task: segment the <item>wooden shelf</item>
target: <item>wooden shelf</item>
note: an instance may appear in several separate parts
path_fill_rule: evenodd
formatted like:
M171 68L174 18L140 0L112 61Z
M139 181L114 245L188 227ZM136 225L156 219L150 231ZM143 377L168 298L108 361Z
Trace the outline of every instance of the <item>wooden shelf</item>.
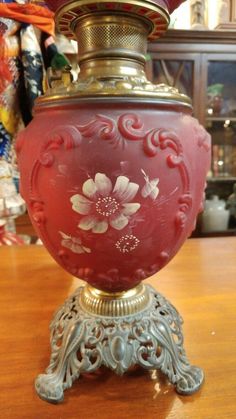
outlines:
M235 116L233 117L232 115L232 117L228 115L224 116L208 116L208 114L206 117L206 121L219 122L224 122L226 120L230 120L232 122L236 122L236 118Z
M219 237L232 236L236 236L236 228L234 229L230 229L222 231L216 231L206 232L202 232L198 234L198 237Z
M222 29L216 30L191 30L173 29L169 29L163 37L161 41L169 43L174 39L176 43L184 43L191 44L195 43L200 44L206 44L211 53L210 44L231 44L235 45L236 39L236 30L228 30L226 31Z
M236 177L231 177L227 176L223 177L218 176L220 177L211 177L207 178L207 182L236 182Z

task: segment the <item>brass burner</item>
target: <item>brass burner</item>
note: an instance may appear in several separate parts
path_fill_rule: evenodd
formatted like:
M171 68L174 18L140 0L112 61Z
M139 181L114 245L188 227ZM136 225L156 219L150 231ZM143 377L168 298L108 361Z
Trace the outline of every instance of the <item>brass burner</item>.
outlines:
M186 95L180 94L176 88L164 85L155 85L148 81L145 74L145 65L148 39L156 38L166 31L169 20L167 12L161 7L150 1L144 0L127 2L120 0L116 1L93 3L89 0L70 2L56 12L56 22L62 33L70 37L72 33L78 41L80 73L77 82L71 82L68 68L58 72L48 71L48 84L49 88L45 95L37 100L38 105L46 104L60 100L75 99L97 97L103 98L108 97L119 98L123 97L152 99L158 101L165 100L187 106L191 108L191 101ZM125 10L129 5L129 12Z

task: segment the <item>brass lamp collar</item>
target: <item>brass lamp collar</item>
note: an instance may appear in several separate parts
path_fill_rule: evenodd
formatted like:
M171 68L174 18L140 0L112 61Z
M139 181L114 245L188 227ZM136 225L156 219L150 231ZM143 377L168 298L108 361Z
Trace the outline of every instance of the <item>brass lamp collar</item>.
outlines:
M80 298L80 302L82 307L87 311L100 316L125 316L134 314L140 311L148 306L150 300L148 290L143 284L140 284L136 287L124 292L116 293L107 293L103 291L97 289L87 284L83 289Z
M176 88L164 85L155 85L148 81L145 74L145 66L147 50L147 40L156 38L166 31L169 20L168 12L151 1L145 0L132 1L128 3L122 0L103 1L95 3L90 0L84 0L70 2L56 12L56 23L62 33L70 38L75 37L78 41L80 73L77 81L72 83L70 71L68 67L56 72L49 69L48 76L48 92L37 100L38 105L58 101L92 97L107 98L141 98L156 100L166 100L170 103L178 103L191 108L191 101L186 95L180 94Z

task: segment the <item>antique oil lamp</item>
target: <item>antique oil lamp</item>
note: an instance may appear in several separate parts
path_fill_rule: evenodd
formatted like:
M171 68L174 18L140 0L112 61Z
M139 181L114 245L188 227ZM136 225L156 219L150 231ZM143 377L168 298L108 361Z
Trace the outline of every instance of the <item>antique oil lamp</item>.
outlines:
M210 163L210 137L193 117L190 99L173 88L163 85L154 85L146 79L144 68L147 40L155 40L166 31L170 14L181 1L163 0L112 0L108 1L82 0L70 1L60 0L55 2L57 28L67 37L78 39L80 72L77 82L72 82L67 67L59 74L49 74L49 88L46 94L37 100L34 119L18 138L17 147L19 166L21 174L21 192L27 204L32 223L49 252L60 265L72 274L86 281L86 285L78 289L56 313L51 325L51 360L48 369L36 379L36 389L40 397L51 402L61 402L65 391L82 372L93 372L103 364L120 375L133 365L138 364L147 369L160 369L181 394L191 394L199 388L203 380L203 373L200 368L190 365L184 351L180 316L172 305L161 295L142 281L157 272L168 263L191 233L202 202L206 174Z

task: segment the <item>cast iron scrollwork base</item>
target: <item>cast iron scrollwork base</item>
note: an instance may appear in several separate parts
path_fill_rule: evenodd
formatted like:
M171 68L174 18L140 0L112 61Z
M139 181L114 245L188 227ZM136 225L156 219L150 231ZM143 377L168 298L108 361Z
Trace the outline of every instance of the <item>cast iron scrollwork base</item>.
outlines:
M38 376L35 383L36 391L41 398L52 403L57 403L63 400L64 390L71 387L75 379L79 378L80 374L84 372L92 372L104 365L119 374L123 374L131 366L137 364L147 369L160 369L175 386L178 393L188 395L197 391L202 384L204 376L201 369L190 365L183 349L183 336L181 328L182 320L175 308L161 295L151 287L147 285L150 298L146 308L135 314L119 317L98 316L90 313L82 307L80 298L83 288L79 288L64 304L56 313L51 325L51 347L52 351L50 364L45 373Z

